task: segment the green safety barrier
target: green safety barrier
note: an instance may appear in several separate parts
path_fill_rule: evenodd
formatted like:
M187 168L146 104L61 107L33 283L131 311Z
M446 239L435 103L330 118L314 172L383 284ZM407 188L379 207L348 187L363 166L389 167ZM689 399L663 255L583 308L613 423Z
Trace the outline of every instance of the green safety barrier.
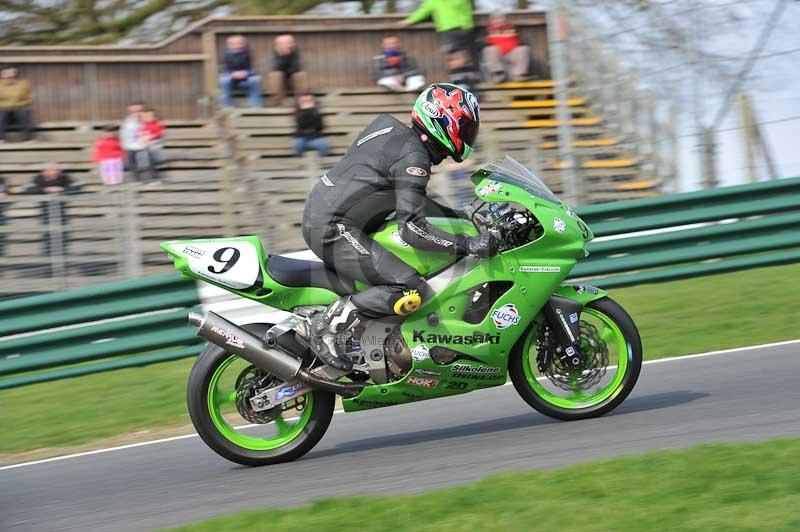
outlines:
M589 279L592 285L609 288L660 282L800 261L800 178L795 178L638 200L621 201L579 208L578 213L590 226L597 237L619 236L589 243L589 256L571 271L571 281ZM7 337L0 344L0 389L196 356L203 349L194 329L186 323L186 311L200 303L196 283L182 279L176 274L103 285L68 292L48 294L0 302L0 337Z

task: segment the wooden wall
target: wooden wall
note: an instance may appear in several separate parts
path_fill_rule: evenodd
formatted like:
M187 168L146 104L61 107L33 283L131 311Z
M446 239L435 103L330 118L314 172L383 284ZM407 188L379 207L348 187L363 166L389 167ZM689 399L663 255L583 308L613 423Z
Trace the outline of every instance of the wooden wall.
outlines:
M192 119L202 117L204 97L215 96L218 65L227 35L242 33L250 40L257 68L263 72L269 68L271 57L271 41L277 33L294 33L299 45L303 64L312 88L323 90L370 85L371 58L378 52L381 39L387 32L396 32L400 35L408 52L416 59L430 81L446 80L444 57L438 52L439 40L431 24L422 24L406 29L396 26L402 16L357 16L344 19L333 17L231 17L206 19L163 42L152 46L84 46L0 47L0 64L9 63L18 65L24 77L30 79L34 88L34 114L37 121L117 120L124 115L126 103L142 99L168 119ZM540 77L550 76L544 12L513 12L512 19L525 39L533 46L534 74ZM476 19L479 25L485 23L486 15L479 14Z

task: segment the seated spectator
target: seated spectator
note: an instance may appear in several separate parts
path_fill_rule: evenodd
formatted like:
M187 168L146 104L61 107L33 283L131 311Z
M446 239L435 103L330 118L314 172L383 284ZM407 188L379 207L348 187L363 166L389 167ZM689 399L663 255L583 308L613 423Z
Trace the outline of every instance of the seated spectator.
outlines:
M144 105L140 102L134 102L128 106L128 114L124 120L120 130L120 139L122 147L126 154L129 171L133 173L133 182L142 182L142 173L150 177L146 181L158 182L158 173L154 159L149 149L147 136L142 130L142 115L144 111Z
M507 80L518 81L523 79L528 75L530 62L530 47L522 43L514 27L502 13L496 13L491 16L487 30L488 34L485 40L486 45L482 53L484 62L487 66L493 83L497 83Z
M271 103L276 106L281 105L289 86L295 95L303 94L306 89L306 74L301 69L299 50L292 35L286 34L275 37L273 47L273 66L268 78L268 84L269 90L273 95Z
M297 129L293 141L293 147L296 156L300 156L306 151L310 149L316 150L319 154L321 158L328 155L330 144L327 138L323 137L323 120L316 103L315 97L311 94L306 94L298 97L295 115Z
M102 136L95 143L92 158L92 162L98 164L99 174L104 185L114 185L122 183L123 179L123 165L124 153L117 134L117 128L111 125L104 127Z
M259 108L263 106L262 97L262 81L261 76L257 75L253 67L253 61L250 49L245 38L240 35L227 37L223 61L223 70L219 79L222 108L233 108L232 94L233 90L240 87L247 89L250 107Z
M7 196L9 192L6 186L5 179L0 175L0 229L5 224L6 220L5 215L6 203L3 202L2 199ZM4 255L6 238L6 233L0 231L0 256ZM5 268L0 268L0 275Z
M32 132L33 128L31 113L32 95L30 81L18 77L18 70L12 66L5 66L0 69L0 142L7 141L6 130L12 118L21 130L24 141L32 140L33 136Z
M479 96L477 87L481 80L479 74L472 65L469 52L466 50L456 50L448 55L447 64L448 62L449 82L471 92L477 99Z
M165 159L164 150L164 139L166 128L162 122L158 118L153 110L145 110L141 116L142 120L141 124L140 135L143 135L149 152L154 165L158 166L163 163Z
M394 92L400 92L404 91L413 92L420 90L426 83L424 76L419 72L413 59L406 54L402 49L399 37L395 35L387 35L382 42L382 53L374 57L373 77L378 84Z
M41 202L40 222L44 230L42 236L42 257L67 256L70 237L68 230L69 225L69 204L61 199L56 197ZM46 194L52 196L57 196L77 191L79 187L75 184L69 175L64 172L59 164L55 162L49 162L44 167L43 171L34 177L32 182L25 192L29 194ZM48 266L50 276L55 276L58 272L51 262Z

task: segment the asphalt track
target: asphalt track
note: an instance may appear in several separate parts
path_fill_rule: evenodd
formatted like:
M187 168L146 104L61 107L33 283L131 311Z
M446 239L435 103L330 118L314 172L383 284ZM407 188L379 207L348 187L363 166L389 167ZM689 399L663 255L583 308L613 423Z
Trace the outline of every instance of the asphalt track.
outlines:
M784 436L800 436L800 344L795 343L715 355L660 361L645 365L637 389L616 412L599 419L567 423L551 420L528 408L510 385L463 396L334 417L331 428L320 444L300 461L267 468L243 468L217 457L196 437L91 455L0 470L0 530L145 530L176 525L245 509L296 506L318 498L354 494L410 493L476 480L493 473L547 468L648 450L678 448L709 441L754 441Z

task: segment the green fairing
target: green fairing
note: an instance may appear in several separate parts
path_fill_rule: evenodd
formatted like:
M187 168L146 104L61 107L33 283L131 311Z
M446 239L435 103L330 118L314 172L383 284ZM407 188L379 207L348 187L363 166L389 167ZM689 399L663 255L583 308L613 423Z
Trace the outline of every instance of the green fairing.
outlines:
M553 293L585 305L608 295L602 290L561 284L579 260L585 256L585 244L594 237L587 226L563 204L538 196L512 178L505 180L482 170L473 175L476 197L488 203L512 202L535 214L543 230L535 240L486 260L460 259L448 254L417 250L401 241L396 220L392 221L373 236L376 241L425 276L434 288L434 294L426 299L420 308L401 324L401 333L409 349L429 352L437 347L450 349L464 355L447 364L437 364L429 357L414 358L411 371L396 383L367 385L356 398L342 400L345 411L355 411L452 395L505 384L508 371L509 356L517 342L530 342L542 320L541 310ZM196 240L166 242L161 245L174 260L176 268L185 276L210 282L241 296L285 311L304 305L326 305L338 297L333 292L318 288L292 288L283 286L271 279L266 270L267 257L257 236L228 239ZM183 246L205 242L250 242L257 250L262 283L254 287L242 289L229 288L194 272L182 252ZM472 323L465 321L465 313L472 300L472 290L488 282L507 282L509 288ZM453 233L478 234L470 221L433 217L430 222L440 229ZM456 272L444 281L437 276L448 276L450 271ZM362 290L367 286L357 282L357 289Z

